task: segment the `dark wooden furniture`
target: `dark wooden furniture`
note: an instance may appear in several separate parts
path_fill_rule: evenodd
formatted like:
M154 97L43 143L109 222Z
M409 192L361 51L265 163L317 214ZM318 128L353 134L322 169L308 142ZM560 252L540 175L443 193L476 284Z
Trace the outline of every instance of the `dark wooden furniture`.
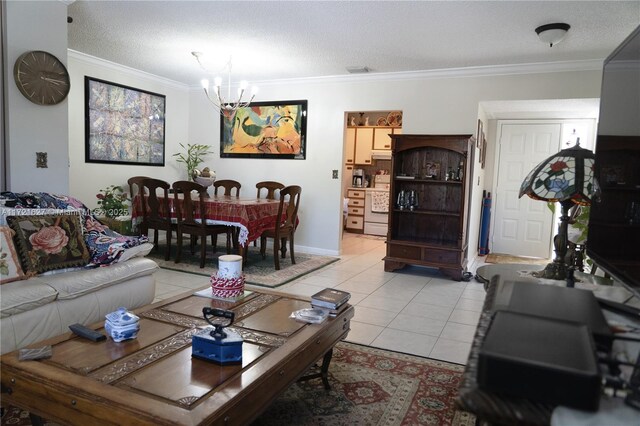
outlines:
M275 269L279 271L280 265L278 251L281 251L282 258L285 258L286 252L286 244L289 240L290 253L292 264L295 264L294 243L294 236L297 223L297 215L301 193L301 187L296 185L291 185L280 190L280 202L277 217L282 218L285 213L286 217L283 222L277 222L273 228L263 231L260 238L260 249L263 259L266 257L266 242L267 238L273 238L274 259Z
M130 178L129 178L127 182L129 187L129 193L132 204L135 197L142 192L142 181L150 177L145 176L135 176ZM132 231L136 234L140 234L140 227L133 223L132 224Z
M166 244L165 260L169 260L170 256L172 234L176 227L175 223L172 222L170 212L168 200L169 183L159 179L148 178L142 180L142 191L147 194L146 203L142 203L143 217L140 228L143 235L147 235L150 228L154 230L154 245L157 250L158 246L158 235L160 229L166 231Z
M261 193L266 191L265 199L276 199L276 191L278 191L285 187L285 185L279 182L273 181L261 181L256 184L257 192L256 197L261 199ZM254 246L257 246L257 240L254 240Z
M537 282L541 285L557 285L563 287L567 284L563 281L543 279L538 279L523 275L520 271L532 271L544 269L544 265L506 264L486 265L478 269L478 274L482 271L485 282L486 295L481 314L475 333L456 401L456 405L461 409L477 416L480 425L510 425L545 426L550 424L553 411L556 406L527 399L493 392L480 387L477 380L479 353L492 321L494 301L498 293L497 280L491 280L495 275L499 275L507 281L532 282ZM633 295L622 287L608 285L600 286L605 280L601 277L595 277L591 274L576 272L576 278L581 281L580 286L586 290L592 290L599 297L621 303L629 303ZM627 321L622 317L618 317L615 322L622 323ZM638 322L634 321L629 325L637 326ZM591 418L587 423L596 424Z
M469 180L472 169L469 154L474 141L471 135L407 135L392 135L392 154L389 228L385 261L385 271L392 271L411 264L438 268L444 273L460 281L467 265L468 253L467 230ZM399 194L405 194L405 201L412 190L416 194L417 204L413 209L398 205ZM453 180L447 178L447 172L455 172L456 176ZM458 180L458 168L461 168L462 179Z
M130 178L129 178L127 182L129 187L129 192L131 201L132 199L142 191L143 180L146 179L150 179L150 177L144 176L135 176Z
M218 188L224 188L224 193L219 195L234 196L239 197L240 193L241 185L240 183L234 180L216 180L213 185L214 191L214 195L218 195ZM235 194L232 193L235 192Z
M220 195L240 197L241 184L234 180L218 180L213 183L214 191L214 196L218 196L218 189L223 187L224 193ZM237 243L236 243L238 234L237 230L233 230L227 237L227 247L232 241L235 248L238 249ZM213 238L217 246L217 236Z
M230 245L232 227L223 225L209 225L202 218L206 218L205 198L208 198L206 187L190 181L178 181L173 183L172 187L174 191L174 204L176 207L177 231L177 252L175 262L178 263L181 261L181 256L183 240L183 234L188 234L194 237L201 236L200 253L200 268L204 268L206 256L206 237L211 235L211 242L214 251L216 248L216 242L214 237L219 234L223 234L227 236L227 253L231 253L231 243ZM194 238L191 238L191 248L193 254L194 242ZM192 198L195 194L197 199Z
M259 238L264 230L272 228L278 221L279 200L274 200L250 198L241 198L230 196L214 196L205 199L205 219L208 225L228 225L238 228L234 238L238 246L238 253L246 258L246 247L253 241ZM132 218L137 221L143 215L142 206L139 197L135 198L133 205ZM168 201L172 219L176 217L175 199L172 195Z
M81 425L248 425L282 392L305 373L309 367L324 357L323 366L326 372L327 359L334 345L347 336L354 309L349 307L335 318L329 318L321 324L305 324L290 318L290 312L311 306L308 301L260 289L236 303L184 294L137 310L140 320L140 331L136 339L116 343L109 339L96 343L68 333L32 346L52 345L53 356L49 359L36 361L18 361L18 350L0 357L2 402L28 410L36 415L62 424ZM202 316L204 306L232 310L235 314L235 323L230 327L244 338L242 364L222 366L191 357L191 336L207 324ZM104 333L101 322L93 327Z
M262 190L266 190L266 196L263 198L270 199L276 199L276 191L283 189L285 185L279 182L271 181L261 181L256 184L257 192L257 198L262 198L261 195Z

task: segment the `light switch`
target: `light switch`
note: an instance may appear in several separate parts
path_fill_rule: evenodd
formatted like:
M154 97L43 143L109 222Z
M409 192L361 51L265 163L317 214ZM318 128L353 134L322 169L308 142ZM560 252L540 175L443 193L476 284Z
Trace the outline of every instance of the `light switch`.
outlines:
M48 165L47 152L36 152L36 167L39 168L48 168Z

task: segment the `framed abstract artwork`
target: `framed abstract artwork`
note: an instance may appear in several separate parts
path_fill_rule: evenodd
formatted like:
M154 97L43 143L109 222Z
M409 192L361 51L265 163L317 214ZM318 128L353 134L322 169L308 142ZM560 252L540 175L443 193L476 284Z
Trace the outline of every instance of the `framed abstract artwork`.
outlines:
M254 102L234 112L220 115L220 156L230 158L306 159L306 134L307 100L295 100L293 101L261 102Z
M109 163L156 166L165 166L165 118L166 96L86 76L85 77L85 163Z

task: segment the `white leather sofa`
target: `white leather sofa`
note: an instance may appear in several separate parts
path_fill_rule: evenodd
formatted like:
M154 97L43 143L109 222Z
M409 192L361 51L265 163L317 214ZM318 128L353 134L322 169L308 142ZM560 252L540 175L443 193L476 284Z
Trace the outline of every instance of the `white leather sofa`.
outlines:
M151 303L155 295L155 281L153 274L159 267L153 260L142 257L134 257L124 261L98 268L57 273L50 275L41 275L24 280L7 283L0 286L0 353L6 353L28 345L69 331L68 326L75 323L89 324L99 321L104 321L104 316L120 307L132 309Z
M104 320L106 314L122 307L132 310L152 302L155 296L155 279L153 274L159 267L154 261L145 257L153 247L151 243L137 240L127 241L117 239L122 235L113 233L109 237L116 238L113 243L93 244L95 258L90 259L91 268L79 267L49 271L24 279L3 283L0 287L0 353L3 354L69 331L68 326L75 323L89 324ZM95 239L100 239L104 229L97 233L96 226L101 224L86 214L90 210L76 198L45 193L2 193L10 197L15 197L27 207L0 207L0 226L6 225L8 216L82 215L83 232L87 232L87 226L91 226ZM88 233L83 235L87 244Z

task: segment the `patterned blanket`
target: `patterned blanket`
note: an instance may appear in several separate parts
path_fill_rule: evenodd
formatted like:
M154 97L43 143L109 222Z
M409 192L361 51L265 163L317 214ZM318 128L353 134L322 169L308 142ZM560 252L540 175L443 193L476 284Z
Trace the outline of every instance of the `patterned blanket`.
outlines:
M12 214L38 214L34 211L30 212L23 209L34 209L59 210L79 212L83 226L83 235L90 254L90 262L86 267L90 268L109 265L117 261L127 249L138 246L148 241L147 236L124 236L112 230L95 216L88 207L76 198L68 196L41 192L37 193L31 192L16 193L12 192L2 192L0 194L5 200L6 206L12 206L4 208L3 215L8 216Z

